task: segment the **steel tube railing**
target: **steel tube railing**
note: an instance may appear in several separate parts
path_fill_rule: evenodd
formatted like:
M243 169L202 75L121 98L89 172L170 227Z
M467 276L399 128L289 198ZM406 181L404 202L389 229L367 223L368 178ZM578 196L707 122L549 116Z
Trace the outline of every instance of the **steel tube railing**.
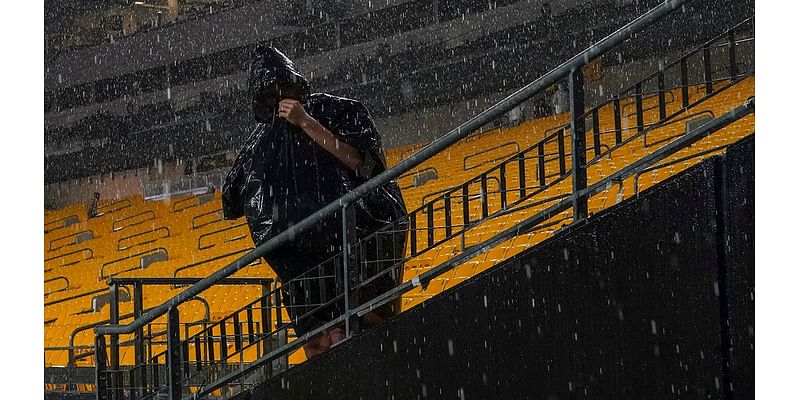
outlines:
M449 260L377 296L373 299L353 308L349 313L361 316L401 295L415 287L424 286L437 276L487 251L498 244L528 230L570 208L574 199L570 196L512 227L497 234L480 245L468 248ZM751 99L726 114L697 128L671 143L632 163L628 166L606 177L578 192L577 195L588 197L603 190L609 182L617 181L633 175L639 170L652 163L663 159L675 153L679 150L719 130L739 119L755 111L755 100ZM194 394L195 398L200 398L223 386L225 382L230 382L255 370L270 361L300 347L306 339L314 336L342 323L346 316L343 315L310 331L296 340L276 349L233 372L220 378L216 383L203 388Z
M684 4L687 0L667 0L640 16L542 76L421 149L393 167L384 171L271 239L240 258L162 304L149 311L140 318L127 325L106 325L95 327L96 335L117 334L129 334L210 287L220 280L231 275L266 254L283 245L309 228L372 191L386 184L464 138L474 131L554 84L593 59L621 43L634 34L646 28Z

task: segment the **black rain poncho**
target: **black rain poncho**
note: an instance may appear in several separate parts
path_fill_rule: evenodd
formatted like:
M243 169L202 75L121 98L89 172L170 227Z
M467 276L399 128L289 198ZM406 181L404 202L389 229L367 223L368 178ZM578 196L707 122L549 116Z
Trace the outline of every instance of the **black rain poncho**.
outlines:
M382 171L386 168L381 146L381 139L365 106L358 101L322 93L308 94L308 83L288 58L273 47L257 47L251 59L249 82L254 114L258 123L240 151L223 187L223 212L226 219L246 217L254 244L260 245ZM360 276L369 276L392 265L380 259L401 259L405 252L406 209L398 184L391 182L366 196L354 204L357 236L360 240L388 223L396 222L395 233L378 246L372 241L364 248L380 248L383 253L367 252L362 253ZM294 279L327 260L341 250L341 217L338 213L297 237L288 245L264 257L283 282ZM307 113L341 140L359 150L364 160L363 167L356 171L351 170L318 145L304 131L276 115L276 101L261 95L269 88L278 89L282 96L299 100ZM294 319L336 294L333 283L305 285L301 282L289 288L290 315ZM337 316L342 309L338 306L319 312L295 325L299 334ZM402 273L400 269L384 276L390 280L361 292L363 301L399 283ZM310 274L314 276L331 275L335 270ZM398 303L392 305L390 315L400 311Z

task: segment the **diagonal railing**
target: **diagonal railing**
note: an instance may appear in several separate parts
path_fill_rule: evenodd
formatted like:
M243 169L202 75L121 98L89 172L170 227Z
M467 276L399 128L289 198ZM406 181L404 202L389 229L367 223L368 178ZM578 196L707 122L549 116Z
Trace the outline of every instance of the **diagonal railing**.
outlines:
M346 310L353 315L362 316L379 307L418 287L424 287L436 278L471 259L489 251L494 247L522 233L529 232L563 212L573 208L574 194L558 201L532 216L500 232L485 240L479 245L471 246L443 263L432 268L365 303ZM754 112L756 102L752 99L727 113L689 132L663 147L634 162L620 170L579 191L577 195L588 197L605 190L610 184L635 175L639 171L670 156L709 135ZM311 331L294 341L285 344L248 363L242 363L234 370L223 376L218 377L217 381L207 385L200 385L195 398L201 398L224 388L229 385L248 387L245 377L252 374L299 349L309 338L341 325L347 321L347 312L345 314ZM343 299L345 295L341 294L316 307L319 309ZM278 334L278 330L259 338L263 340ZM250 386L254 386L257 382L250 382ZM280 293L273 290L272 295ZM152 396L158 395L155 391ZM187 382L188 378L182 381Z
M112 365L111 370L106 371L105 335L111 335L113 341L116 336L134 332L168 313L167 365L169 372L166 386L162 388L170 398L180 398L184 382L180 366L181 343L179 333L169 327L178 325L177 306L192 298L221 280L282 245L320 220L335 214L347 215L353 202L418 165L492 120L566 76L570 77L572 93L573 117L570 125L573 159L585 158L586 147L581 145L586 133L579 116L585 116L582 103L582 82L579 68L590 60L602 54L680 6L684 1L674 0L663 3L556 68L422 149L394 167L385 171L282 233L161 305L154 308L127 325L105 325L95 328L98 377L98 398L119 397L123 388L109 383L108 372L118 369L118 365ZM356 286L349 288L350 279L337 279L346 295L339 295L319 307L341 300L346 303L344 315L294 341L269 352L254 363L219 378L196 393L197 398L208 395L234 379L239 378L303 344L309 338L336 324L344 323L349 335L354 318L364 313L381 302L385 303L443 271L441 264L411 282L407 282L378 297L366 307L347 304ZM348 235L347 222L343 221L344 250L342 257L335 257L334 277L338 274L349 277L358 267L348 268L348 263L353 262L354 238ZM579 210L585 207L587 193L585 178L581 187L580 179L572 179L576 183L571 198L559 201L558 206ZM573 164L571 173L578 177L585 174L585 159ZM564 173L566 154L562 144L559 165ZM454 259L463 261L466 251ZM395 229L388 234L395 235L403 230ZM577 211L575 221L584 217ZM564 139L564 131L555 138ZM596 184L591 186L592 190L598 188ZM552 212L552 206L544 211Z

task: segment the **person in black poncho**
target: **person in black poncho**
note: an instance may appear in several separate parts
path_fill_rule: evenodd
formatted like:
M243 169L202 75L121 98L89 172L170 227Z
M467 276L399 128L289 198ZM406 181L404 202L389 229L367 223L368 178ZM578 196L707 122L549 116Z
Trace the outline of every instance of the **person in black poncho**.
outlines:
M356 100L320 93L310 93L308 81L300 74L291 60L274 47L258 46L252 54L249 73L249 86L254 116L258 123L240 151L223 186L223 212L226 219L246 217L254 244L258 246L386 169L380 137L366 107ZM283 283L284 300L298 337L343 314L343 301L330 301L341 292L340 264L342 244L342 226L340 213L325 220L264 257ZM406 209L398 184L392 182L372 192L353 204L356 236L360 240L357 273L363 279L385 270L405 255L406 229ZM399 284L402 278L402 266L396 268L359 289L359 301L363 302ZM344 338L344 328L336 327L311 339L304 347L307 357L311 358L329 349L331 345ZM398 298L360 318L360 326L368 328L400 312L400 302ZM388 224L393 224L387 235L367 236Z

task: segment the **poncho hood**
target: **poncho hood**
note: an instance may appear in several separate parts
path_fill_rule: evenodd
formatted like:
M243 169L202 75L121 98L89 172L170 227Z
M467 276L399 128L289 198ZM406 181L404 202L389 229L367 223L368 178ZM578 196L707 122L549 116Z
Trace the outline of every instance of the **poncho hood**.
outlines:
M271 90L281 94L281 98L293 98L302 102L306 100L310 91L310 86L307 79L299 72L292 60L276 48L262 45L255 48L252 54L249 69L249 91L252 101L252 108L254 117L258 122L266 123L271 121L275 112L276 102L268 96L263 95L265 91Z

